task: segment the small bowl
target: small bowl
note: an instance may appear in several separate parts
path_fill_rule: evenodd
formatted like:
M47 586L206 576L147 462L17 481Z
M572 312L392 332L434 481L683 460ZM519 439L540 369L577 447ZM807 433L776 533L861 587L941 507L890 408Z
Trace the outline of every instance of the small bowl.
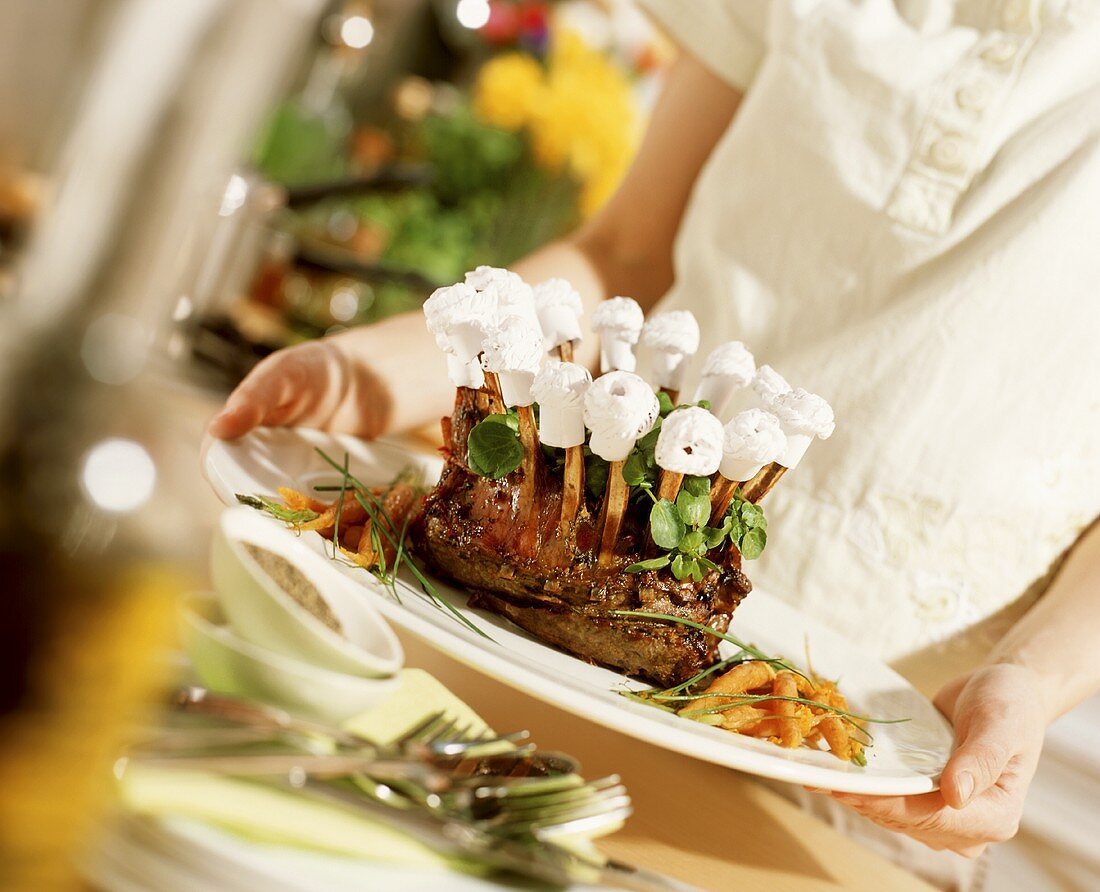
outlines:
M188 598L183 606L181 621L184 646L203 685L216 692L259 699L287 709L293 713L331 723L340 723L377 705L397 691L402 683L399 678L384 679L366 678L327 670L269 650L244 639L226 624L215 597L209 594L196 594Z
M223 511L214 539L211 560L212 579L227 618L240 636L267 649L331 671L369 677L390 677L403 666L404 652L392 630L369 601L369 594L334 566L331 559L313 550L281 523L245 506ZM290 563L312 584L342 627L343 634L335 632L280 587L245 549L247 543L272 551Z

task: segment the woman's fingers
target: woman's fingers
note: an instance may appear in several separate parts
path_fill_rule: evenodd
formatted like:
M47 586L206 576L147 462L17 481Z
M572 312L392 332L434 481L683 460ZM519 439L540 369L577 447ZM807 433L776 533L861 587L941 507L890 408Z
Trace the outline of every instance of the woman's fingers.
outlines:
M1009 770L1014 758L1023 755L1025 761L1037 756L1044 724L1038 712L1038 696L1032 676L1019 667L998 666L976 671L954 699L952 719L957 735L956 748L945 768L940 780L942 796L950 807L960 809L995 786Z
M973 798L982 794L996 783L1004 772L1018 745L1017 723L1012 704L997 704L980 700L976 703L964 703L956 719L961 731L957 747L945 767L940 782L943 798L950 807L957 809L965 807Z
M1003 841L1012 837L1017 831L1020 809L1018 798L997 789L988 792L963 811L948 807L939 792L907 797L876 797L834 793L834 798L881 826L909 835L934 849L949 849L967 857L977 857L989 843Z
M242 436L258 426L292 424L295 420L295 408L303 404L303 398L309 395L303 391L325 384L323 380L311 380L312 374L303 374L301 357L293 347L290 351L275 353L257 365L229 396L224 407L209 423L208 430L212 436L222 439L234 439ZM322 371L319 367L311 371L315 375Z
M1027 789L1035 770L1042 744L1045 716L1039 679L1024 667L994 663L948 684L936 698L936 705L954 725L958 743L941 776L939 792L906 797L875 797L833 793L835 799L884 827L908 835L935 849L948 849L969 857L979 855L989 843L1010 839L1017 831Z
M947 807L939 792L907 797L876 797L834 793L834 798L880 826L909 836L936 850L948 848L961 854L977 855L986 844L980 840L985 830L970 813L960 821L959 813Z
M258 405L247 403L240 403L233 405L227 402L226 406L209 422L208 431L215 438L227 440L236 439L242 436L259 425L262 419L262 410Z

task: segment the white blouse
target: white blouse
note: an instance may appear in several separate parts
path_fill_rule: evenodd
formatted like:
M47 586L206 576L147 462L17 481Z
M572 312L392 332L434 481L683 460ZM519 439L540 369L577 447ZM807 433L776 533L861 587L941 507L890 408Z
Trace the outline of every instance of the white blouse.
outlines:
M1052 566L1100 510L1100 6L1087 0L911 0L640 0L673 37L717 74L747 92L740 109L699 176L675 246L676 280L661 309L692 309L704 322L700 358L721 341L737 338L794 384L822 394L836 409L837 430L768 496L770 547L747 571L757 585L796 603L886 659L939 667L975 661L1033 599Z

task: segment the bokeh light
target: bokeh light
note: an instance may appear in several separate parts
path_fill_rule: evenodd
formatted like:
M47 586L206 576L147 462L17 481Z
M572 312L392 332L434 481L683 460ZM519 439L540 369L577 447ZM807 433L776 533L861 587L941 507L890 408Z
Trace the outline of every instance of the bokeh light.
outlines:
M101 384L119 385L131 381L139 374L147 361L151 341L149 329L137 318L125 314L108 313L93 321L86 330L81 345L81 358L90 376Z
M371 21L363 15L352 15L344 19L340 27L340 38L348 46L354 49L363 49L372 42L374 35L374 27Z
M152 495L155 487L157 475L155 464L148 452L141 444L131 440L119 438L111 438L98 443L85 456L81 476L81 483L89 500L102 510L117 513L132 512L146 503Z
M219 216L229 216L243 205L247 197L249 187L247 182L241 175L234 174L229 178L224 192L219 210Z
M456 9L456 14L459 24L470 29L479 29L486 25L489 20L491 12L488 0L459 0Z
M330 300L330 312L335 321L346 322L352 320L359 311L359 297L353 287L340 287L335 289Z

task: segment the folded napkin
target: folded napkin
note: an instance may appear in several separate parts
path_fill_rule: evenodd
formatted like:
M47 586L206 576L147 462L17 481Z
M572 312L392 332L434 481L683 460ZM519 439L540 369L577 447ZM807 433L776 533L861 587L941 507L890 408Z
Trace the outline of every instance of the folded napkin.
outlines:
M445 857L403 833L363 815L257 782L188 771L137 766L128 767L119 785L120 799L127 809L138 814L155 817L185 817L209 823L256 842L283 845L422 869L477 871L475 864Z
M404 669L399 672L400 687L381 703L344 723L344 729L360 736L377 745L388 745L434 713L441 712L449 719L455 719L460 726L468 726L471 734L491 733L491 729L477 713L430 674L421 669Z

